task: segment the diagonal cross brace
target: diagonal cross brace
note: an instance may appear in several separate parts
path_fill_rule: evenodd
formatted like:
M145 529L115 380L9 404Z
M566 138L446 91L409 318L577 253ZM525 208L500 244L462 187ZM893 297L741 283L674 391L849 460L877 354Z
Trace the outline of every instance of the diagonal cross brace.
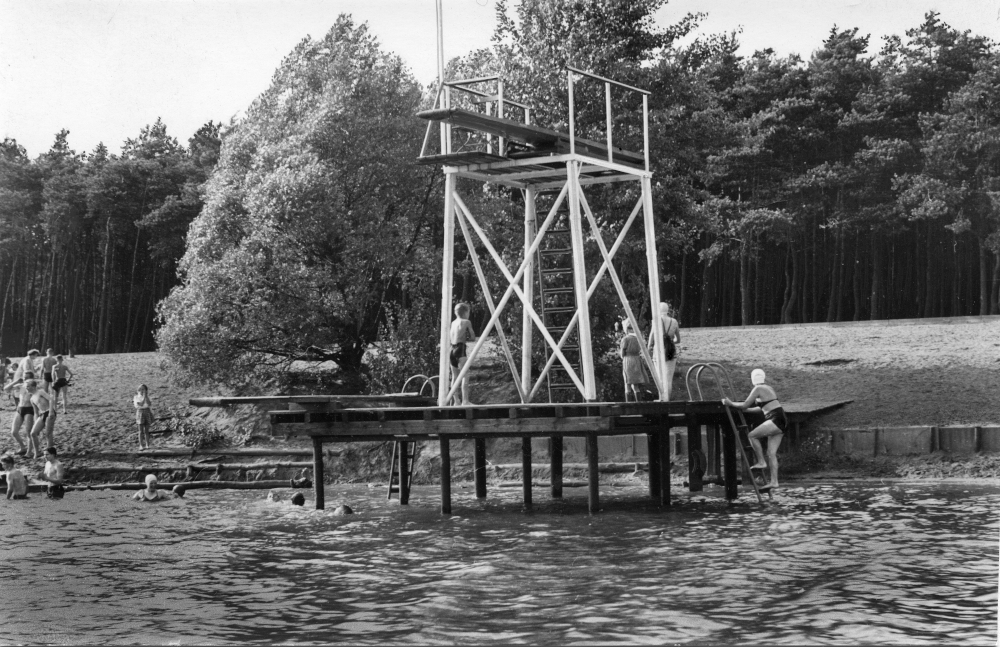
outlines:
M637 203L623 227L609 253L608 257L599 269L592 281L587 291L587 299L592 296L601 280L610 262L616 254L642 206L642 199ZM528 396L528 402L532 401L540 388L544 379L555 360L555 355L551 355L549 359ZM558 344L560 349L575 327L579 319L579 312L577 311L567 326Z

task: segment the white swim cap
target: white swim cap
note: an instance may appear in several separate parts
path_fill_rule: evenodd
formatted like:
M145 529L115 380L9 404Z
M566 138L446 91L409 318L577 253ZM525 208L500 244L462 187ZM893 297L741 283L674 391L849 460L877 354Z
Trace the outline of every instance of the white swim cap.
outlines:
M153 474L148 474L145 478L145 482L147 486L158 481L157 477Z
M759 385L764 383L766 378L764 370L757 368L759 369L754 369L751 373L751 380L754 385Z

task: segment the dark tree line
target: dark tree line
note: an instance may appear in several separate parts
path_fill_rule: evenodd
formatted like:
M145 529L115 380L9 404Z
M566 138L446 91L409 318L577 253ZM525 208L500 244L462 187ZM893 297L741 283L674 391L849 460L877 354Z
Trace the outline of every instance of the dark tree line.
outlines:
M168 134L159 120L125 142L119 155L112 155L102 143L90 154L79 154L70 148L67 130L56 135L52 148L32 161L12 138L0 144L0 338L5 353L20 354L29 346L50 346L62 352L87 353L125 352L155 349L154 332L157 304L176 283L176 261L183 252L188 225L202 208L201 187L216 163L220 144L220 125L208 123L192 137L186 149Z
M679 306L684 326L712 326L1000 313L1000 55L992 41L951 28L932 12L915 28L878 46L856 30L835 27L808 57L780 57L767 50L740 57L737 33L702 36L680 46L703 17L692 14L674 25L659 26L652 18L667 0L623 2L522 0L513 8L499 0L492 44L448 63L447 78L503 75L507 96L533 105L536 124L567 128L565 64L650 89L650 135L662 294ZM432 101L435 88L421 88L398 58L385 52L365 28L343 15L323 39L304 39L277 69L271 85L225 133L209 123L182 148L157 121L113 157L103 146L85 156L71 151L62 132L50 151L31 161L11 139L0 150L0 319L6 345L43 344L81 352L148 350L155 344L192 376L238 384L254 383L302 358L333 360L347 369L370 368L375 385L391 389L398 376L433 370L438 318L442 196L440 171L414 164L426 125L412 115ZM522 236L520 193L464 181L460 189L505 259L520 256ZM636 231L615 258L632 304L647 304L642 236ZM603 87L581 83L577 93L577 135L602 140L605 126ZM585 189L603 227L616 232L638 195L601 186ZM635 150L641 149L639 96L616 94L615 143ZM597 348L611 347L617 305L608 286L591 301ZM474 303L474 320L487 314L469 258L459 254L454 296ZM500 274L486 265L494 296L507 287ZM516 346L519 317L516 308L506 321ZM365 355L376 340L393 354ZM598 261L597 244L591 241L586 252Z

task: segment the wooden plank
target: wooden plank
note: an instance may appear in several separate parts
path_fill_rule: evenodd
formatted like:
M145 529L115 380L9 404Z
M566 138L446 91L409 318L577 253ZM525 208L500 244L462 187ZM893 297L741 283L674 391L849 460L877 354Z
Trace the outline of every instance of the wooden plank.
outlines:
M580 418L542 418L443 420L430 421L412 420L337 423L321 422L307 424L275 422L274 427L285 433L364 436L425 435L429 434L442 435L465 434L512 435L539 434L543 435L611 431L611 419L596 417ZM626 428L620 433L630 433Z
M532 506L532 445L530 437L522 437L522 486L524 506L525 510L530 510Z
M259 404L297 403L301 404L318 403L394 403L400 406L406 406L410 404L417 406L428 406L434 404L434 399L414 394L354 395L324 395L284 395L233 397L202 397L189 399L189 405L199 407L218 407Z

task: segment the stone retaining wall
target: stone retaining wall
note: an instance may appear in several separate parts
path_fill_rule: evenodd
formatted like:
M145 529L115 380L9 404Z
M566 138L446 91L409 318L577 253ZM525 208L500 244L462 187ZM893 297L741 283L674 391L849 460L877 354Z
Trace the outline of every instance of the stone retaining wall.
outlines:
M973 454L979 452L1000 452L1000 426L916 426L885 428L835 430L831 432L830 450L834 454L866 457L919 455L940 451L954 455Z

